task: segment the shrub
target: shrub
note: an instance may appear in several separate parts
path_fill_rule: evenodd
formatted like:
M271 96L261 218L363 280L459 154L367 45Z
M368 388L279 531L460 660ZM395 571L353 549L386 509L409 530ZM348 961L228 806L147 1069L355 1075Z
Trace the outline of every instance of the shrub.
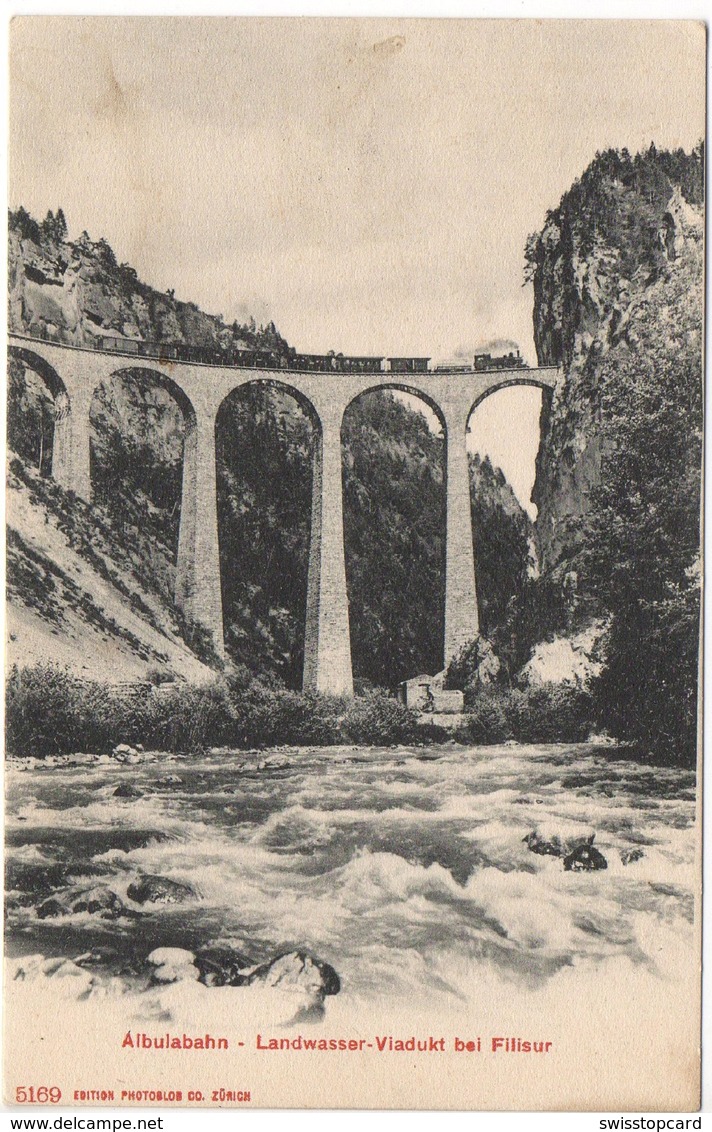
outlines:
M147 699L144 719L145 731L144 743L156 749L182 753L190 753L230 742L234 721L231 702L227 688L222 680L216 679L210 683L198 685L183 684L167 686L151 691Z
M593 726L594 718L592 696L584 689L576 685L548 683L520 689L504 690L484 689L476 694L467 713L467 729L470 737L477 743L493 743L512 738L522 742L573 742L585 740Z
M416 714L406 708L397 700L382 690L374 690L367 695L348 702L341 720L342 735L346 740L357 743L389 745L400 743L410 743L420 736Z
M384 745L445 740L450 735L438 728L422 729L416 715L383 690L373 690L364 696L349 700L270 687L237 671L206 684L114 685L84 680L53 664L39 664L24 669L12 668L6 688L7 749L14 754L43 756L82 750L102 754L122 742L187 754L213 746L330 745L341 741ZM468 713L465 738L478 743L495 743L511 737L527 742L577 741L586 738L592 724L591 698L583 689L568 685L544 685L515 691L488 688L480 691Z
M508 716L510 693L498 690L484 689L477 695L467 713L467 728L468 736L477 743L484 744L501 742L512 737L512 729Z
M278 744L307 744L323 745L338 742L339 702L328 697L270 688L257 680L238 692L233 691L233 740L236 746L268 746Z
M541 685L534 685L521 690L513 690L510 699L509 719L514 736L522 742L533 742L582 741L588 736L593 725L593 709L591 696L580 686L569 684L546 683Z
M175 676L170 669L164 666L156 665L148 668L146 674L146 678L149 683L157 687L161 685L175 681Z
M12 668L6 687L6 728L7 746L14 754L43 756L81 749L102 752L118 740L114 739L116 724L112 707L112 696L108 686L78 678L65 669L49 663L41 663L21 670L16 666Z

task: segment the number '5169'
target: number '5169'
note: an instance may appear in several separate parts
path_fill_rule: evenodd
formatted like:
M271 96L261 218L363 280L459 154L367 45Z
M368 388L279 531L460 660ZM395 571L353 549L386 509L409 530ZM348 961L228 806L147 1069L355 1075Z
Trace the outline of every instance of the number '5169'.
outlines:
M15 1092L15 1101L19 1104L48 1104L46 1103L56 1104L61 1100L61 1091L59 1087L55 1086L17 1086Z

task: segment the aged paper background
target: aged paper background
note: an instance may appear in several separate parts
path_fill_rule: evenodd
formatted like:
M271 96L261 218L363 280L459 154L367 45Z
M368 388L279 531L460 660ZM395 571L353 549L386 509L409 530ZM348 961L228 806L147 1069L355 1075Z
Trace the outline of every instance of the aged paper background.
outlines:
M705 132L705 33L693 22L592 24L533 21L228 20L217 33L214 21L22 17L11 28L10 207L24 204L34 216L59 204L96 239L97 196L111 198L122 259L210 311L210 276L230 275L236 229L221 237L221 200L253 180L269 185L259 223L289 231L293 240L280 263L262 262L259 240L245 250L255 285L243 296L244 273L224 287L226 307L279 294L285 314L278 328L305 352L424 354L463 344L456 310L467 286L460 231L476 230L491 260L532 213L525 182L547 183L539 167L549 167L550 209L572 182L570 151L577 176L600 147L647 146L652 89L665 88L659 148L691 147ZM311 1027L271 1028L268 1036L367 1040L369 1052L260 1051L256 1035L265 1040L263 1004L233 988L215 988L177 1003L172 1021L157 998L138 1022L122 997L57 1002L23 980L5 983L5 1100L23 1083L59 1084L65 1104L77 1091L120 1090L174 1090L199 1092L208 1105L214 1089L247 1091L257 1107L694 1110L699 1102L701 827L699 819L689 889L694 895L694 930L680 935L659 976L648 962L574 966L539 986L482 975L481 985L430 1009L398 996L377 1001L339 996L327 1001L325 1020ZM444 189L491 139L510 132L517 140L511 197L489 188L487 161L480 161L475 195L468 176L458 200L457 226L441 212ZM229 1052L146 1052L122 1046L126 1032L187 1032L227 1034ZM492 338L508 315L513 339L525 341L532 300L496 295L473 337ZM248 145L240 147L239 172L230 167L231 122L245 113L230 74L246 74L249 58L263 67L249 93ZM352 247L339 259L339 229L362 210L372 244L346 278ZM444 1040L444 1052L378 1053L373 1047L377 1036ZM494 1053L486 1047L496 1034L552 1043L546 1057ZM369 212L378 163L394 193L388 211ZM323 195L305 173L322 133ZM601 114L610 122L614 106L621 129L593 144ZM332 176L343 135L355 141L342 155L351 176ZM198 214L198 194L217 185L212 214ZM481 1039L485 1052L455 1052L455 1039ZM558 109L568 83L577 109L564 121ZM188 89L196 67L201 75L201 91ZM516 469L518 449L514 442L507 456ZM273 120L276 105L286 109L283 122ZM485 62L498 59L497 79ZM116 70L130 57L130 73ZM391 151L401 165L389 169Z

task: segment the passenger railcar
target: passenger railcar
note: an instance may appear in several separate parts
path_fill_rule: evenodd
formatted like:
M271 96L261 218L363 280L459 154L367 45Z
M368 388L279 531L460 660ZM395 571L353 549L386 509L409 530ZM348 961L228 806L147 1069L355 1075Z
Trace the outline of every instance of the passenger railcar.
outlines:
M430 358L422 357L407 358L399 357L397 358L387 358L387 371L393 373L421 373L429 371Z

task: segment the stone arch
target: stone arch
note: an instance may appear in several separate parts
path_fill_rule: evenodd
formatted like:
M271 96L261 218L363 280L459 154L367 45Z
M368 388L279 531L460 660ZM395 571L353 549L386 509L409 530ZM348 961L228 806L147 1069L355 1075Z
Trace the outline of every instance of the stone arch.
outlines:
M442 669L445 614L446 563L446 482L447 418L441 405L414 381L374 381L351 398L344 412L341 432L346 578L357 677L390 687L419 672L432 674ZM423 413L393 394L405 393L427 412ZM377 508L372 503L377 496L382 501Z
M395 391L407 394L425 403L438 419L444 434L447 430L445 414L443 408L431 395L414 384L396 381L382 381L369 386L361 390L350 399L345 408L344 415L354 403L362 397L373 393Z
M195 426L196 412L191 399L182 386L162 371L143 365L122 365L99 380L92 390L92 397L96 396L97 390L103 385L105 386L115 380L127 378L148 385L152 384L161 388L170 394L181 410L187 425Z
M547 431L554 391L554 386L525 373L520 376L514 376L493 384L478 395L471 404L467 414L467 431L469 432L474 414L489 398L507 388L522 387L541 390L541 399L539 411L539 418L537 452L535 459L538 462L542 441Z
M278 378L271 377L255 377L236 384L224 395L218 406L216 417L216 424L225 405L231 398L245 390L258 386L273 389L294 399L299 405L313 420L316 425L321 429L321 420L319 412L313 400L298 387Z
M197 413L189 396L179 384L160 370L128 363L110 371L93 385L88 411L90 426L90 473L95 501L105 504L128 543L149 537L159 550L151 557L154 569L142 581L157 587L164 596L184 608L185 577L192 572L192 546L196 516L186 486L192 475L196 456ZM117 480L128 487L124 493L116 492ZM151 390L161 390L165 397L152 397Z
M550 385L523 374L497 382L476 397L467 415L468 451L473 536L476 555L476 583L480 629L487 638L505 623L511 601L523 595L535 562L530 522L534 514L531 506L536 468L552 392ZM528 389L532 394L525 398L506 398L505 390ZM495 404L494 394L502 394L505 402L500 407ZM516 447L516 460L510 460L510 444ZM502 420L512 421L511 428L502 428Z
M320 414L308 395L285 380L256 376L233 386L220 403L215 418L215 443L221 590L228 651L236 662L276 671L290 686L297 687L304 682L311 562L316 512L314 501L317 462L320 458L323 432Z
M552 389L550 384L530 376L521 375L505 379L493 384L478 395L473 402L468 413L468 422L479 405L489 397L505 388L517 386L527 386L541 389L543 394L543 402L548 397L552 396Z
M39 377L53 405L51 425L47 438L49 453L45 441L42 406L39 410L41 434L39 444L38 467L41 473L48 474L64 487L70 487L71 441L71 428L70 415L73 408L66 385L56 370L39 354L23 347L8 345L8 363L19 362L25 368ZM12 406L8 405L8 438L11 444L13 427Z
M63 380L54 368L41 355L23 347L9 345L8 350L9 356L21 361L41 377L53 398L62 394L68 396L67 389Z

